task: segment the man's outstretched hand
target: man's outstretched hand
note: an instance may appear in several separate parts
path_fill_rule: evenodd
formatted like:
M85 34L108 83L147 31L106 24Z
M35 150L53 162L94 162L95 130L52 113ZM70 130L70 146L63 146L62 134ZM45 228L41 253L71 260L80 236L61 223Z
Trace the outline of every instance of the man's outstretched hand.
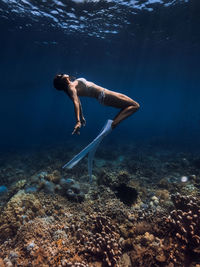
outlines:
M86 125L86 121L84 117L82 117L81 120L81 125L84 126Z
M77 122L72 133L72 135L75 134L81 135L80 134L81 122Z

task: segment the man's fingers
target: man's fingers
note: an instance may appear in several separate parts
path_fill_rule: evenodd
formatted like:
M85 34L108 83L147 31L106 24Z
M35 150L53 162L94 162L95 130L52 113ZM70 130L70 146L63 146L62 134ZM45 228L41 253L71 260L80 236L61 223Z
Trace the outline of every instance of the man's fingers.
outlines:
M76 132L77 130L78 129L74 129L72 133L73 136Z
M79 135L80 135L80 128L75 128L72 133L73 136L75 133Z
M84 126L86 125L86 120L83 118L81 122L81 125Z

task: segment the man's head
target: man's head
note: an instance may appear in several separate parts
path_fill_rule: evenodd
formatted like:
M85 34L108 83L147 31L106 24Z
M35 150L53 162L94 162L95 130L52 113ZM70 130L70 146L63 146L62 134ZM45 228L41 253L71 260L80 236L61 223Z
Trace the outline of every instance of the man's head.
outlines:
M70 81L69 75L65 74L57 74L54 78L53 83L54 87L58 90L62 91L63 89L63 91L67 90L68 86L68 85Z

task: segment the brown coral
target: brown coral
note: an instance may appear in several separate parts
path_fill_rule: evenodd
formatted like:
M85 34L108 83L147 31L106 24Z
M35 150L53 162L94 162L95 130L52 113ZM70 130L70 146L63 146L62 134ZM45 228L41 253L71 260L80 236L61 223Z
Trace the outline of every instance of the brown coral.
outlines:
M4 240L5 239L15 234L20 226L25 222L30 220L39 215L43 215L44 213L42 206L37 198L32 194L27 194L22 190L21 190L11 198L1 213L0 218L0 239Z
M119 235L116 231L116 228L112 224L109 218L98 214L90 217L92 227L91 231L86 235L83 234L81 229L78 230L78 234L80 235L80 239L78 243L81 245L81 250L80 254L84 254L88 258L100 259L104 266L119 266L118 264L121 254L121 248L119 242Z
M188 196L181 196L180 194L176 194L172 196L172 197L175 207L175 209L171 211L170 215L167 220L171 225L173 227L173 231L180 242L184 245L185 249L196 250L194 249L200 246L200 202L196 197Z

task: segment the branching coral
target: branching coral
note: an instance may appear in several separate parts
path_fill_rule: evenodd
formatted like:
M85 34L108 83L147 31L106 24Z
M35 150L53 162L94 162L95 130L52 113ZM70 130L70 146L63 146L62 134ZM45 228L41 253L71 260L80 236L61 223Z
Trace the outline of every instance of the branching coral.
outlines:
M85 257L99 259L103 262L103 266L119 266L118 264L121 254L121 248L119 244L119 236L115 228L112 224L109 218L101 215L91 216L91 224L92 228L90 233L89 231L87 235L83 234L81 229L77 229L80 237L78 243L81 247L81 251L80 254L84 253Z
M175 234L177 238L183 246L184 249L188 249L194 251L195 251L196 248L200 246L200 202L196 197L188 196L181 196L180 194L176 194L172 196L172 201L174 202L175 208L175 209L171 211L170 215L167 220L172 227L173 227L173 231Z

